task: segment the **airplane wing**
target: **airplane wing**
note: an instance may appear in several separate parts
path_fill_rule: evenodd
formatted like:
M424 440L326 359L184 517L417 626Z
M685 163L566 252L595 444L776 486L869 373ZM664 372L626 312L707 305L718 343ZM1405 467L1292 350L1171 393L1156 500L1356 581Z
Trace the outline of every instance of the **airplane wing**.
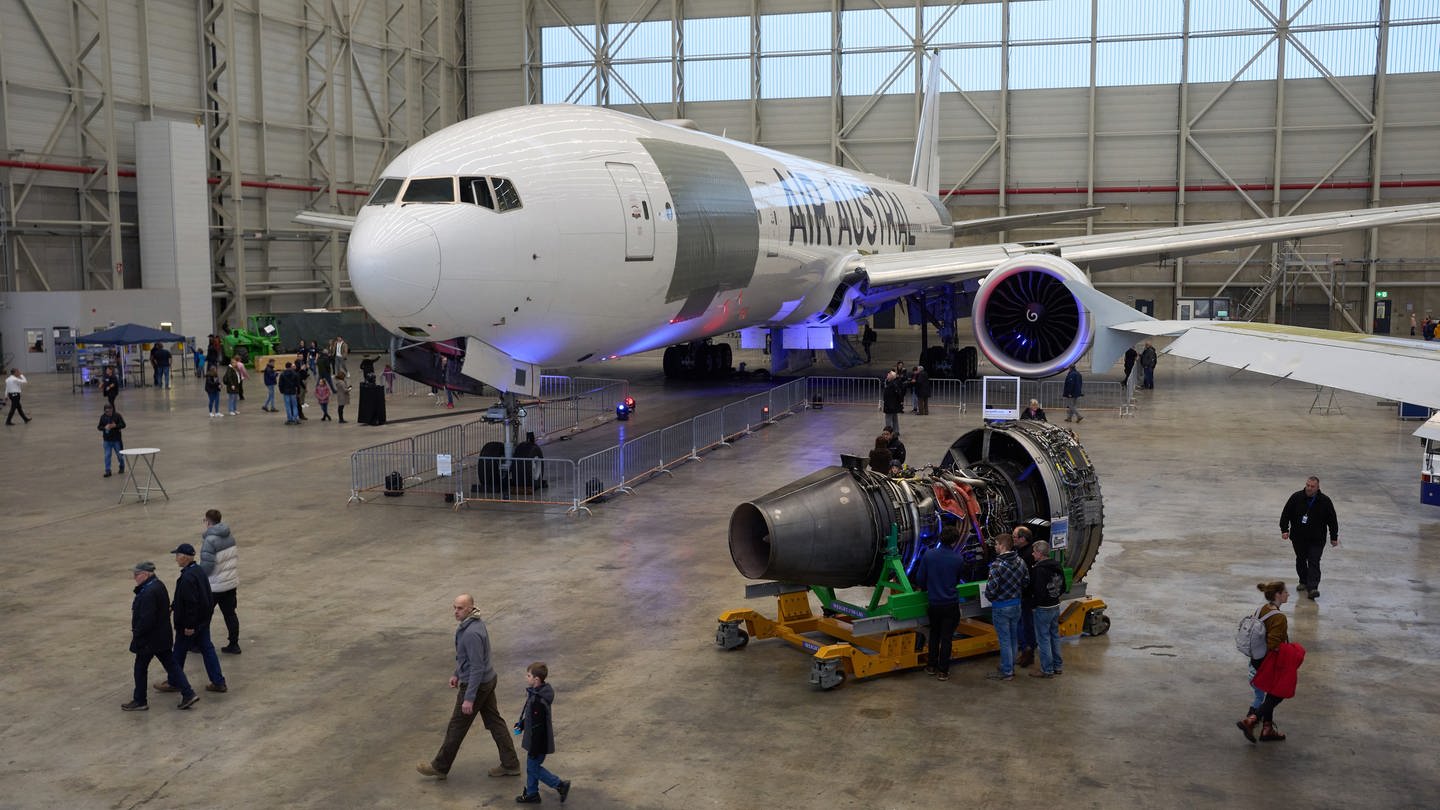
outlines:
M1128 346L1145 337L1174 337L1164 354L1284 378L1440 409L1440 342L1436 342L1272 324L1217 321L1167 321L1148 318L1124 304L1077 281L1066 281L1066 287L1096 316L1096 337L1091 360L1097 372L1110 368Z
M889 287L912 289L960 281L983 275L1005 260L1028 253L1052 253L1082 268L1101 270L1170 258L1331 233L1440 218L1440 202L1412 205L1215 223L1061 238L1041 243L1010 243L859 257L852 265L866 276L870 289Z
M293 221L325 228L347 231L353 230L355 220L354 215L347 215L309 211L302 211L293 216Z
M953 233L957 236L996 232L1026 226L1090 218L1096 216L1103 211L1103 206L1021 214L962 221L953 223Z

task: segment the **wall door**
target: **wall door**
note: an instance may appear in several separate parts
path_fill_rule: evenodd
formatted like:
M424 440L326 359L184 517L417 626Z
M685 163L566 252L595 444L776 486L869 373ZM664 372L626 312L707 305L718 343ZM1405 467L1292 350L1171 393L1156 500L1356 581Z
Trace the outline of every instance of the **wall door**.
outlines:
M646 261L654 259L654 227L653 212L643 180L637 168L630 164L606 163L617 190L625 224L627 261Z

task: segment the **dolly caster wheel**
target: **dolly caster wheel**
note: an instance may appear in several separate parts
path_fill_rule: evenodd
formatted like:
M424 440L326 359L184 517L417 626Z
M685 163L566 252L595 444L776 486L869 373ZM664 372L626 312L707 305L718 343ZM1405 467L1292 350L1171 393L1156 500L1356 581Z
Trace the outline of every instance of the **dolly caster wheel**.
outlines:
M842 685L846 679L846 675L840 659L829 659L827 660L817 660L813 662L810 674L810 683L822 690L830 690Z
M715 640L716 645L725 650L732 650L744 648L748 644L749 634L744 630L740 628L741 620L726 622L720 622L717 628Z
M1111 625L1110 619L1100 610L1094 610L1086 614L1083 627L1084 633L1091 636L1100 636L1107 633Z

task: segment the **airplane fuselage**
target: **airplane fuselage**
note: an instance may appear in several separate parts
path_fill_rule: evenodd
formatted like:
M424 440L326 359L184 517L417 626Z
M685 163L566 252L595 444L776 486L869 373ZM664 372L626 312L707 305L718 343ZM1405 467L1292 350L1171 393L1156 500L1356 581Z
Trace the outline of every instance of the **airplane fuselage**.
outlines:
M520 362L549 366L590 362L689 341L751 326L785 327L817 322L831 306L848 258L858 255L942 248L951 245L950 220L939 200L915 187L667 124L594 107L544 106L499 111L458 123L415 144L385 168L375 194L358 215L350 240L349 271L357 298L380 323L393 332L434 340L465 336Z

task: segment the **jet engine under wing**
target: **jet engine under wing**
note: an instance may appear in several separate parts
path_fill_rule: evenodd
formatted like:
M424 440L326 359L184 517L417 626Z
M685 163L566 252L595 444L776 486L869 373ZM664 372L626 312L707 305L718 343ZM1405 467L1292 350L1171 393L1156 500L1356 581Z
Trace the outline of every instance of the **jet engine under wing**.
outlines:
M1066 281L1066 286L1096 317L1097 329L1108 333L1119 350L1143 337L1175 337L1165 354L1253 372L1440 409L1440 343L1274 324L1216 321L1166 321L1147 318L1114 299L1081 283ZM1105 370L1118 359L1119 352L1101 347L1103 342L1098 334L1093 359L1096 370Z
M986 274L1004 260L1028 253L1048 253L1057 255L1080 267L1099 270L1270 242L1440 218L1440 202L1414 205L1225 222L1061 238L1041 243L1012 243L868 256L855 265L864 272L870 287L891 287L914 288L964 280Z
M356 217L352 215L347 215L309 211L301 211L294 216L292 221L327 228L348 231L353 229Z

